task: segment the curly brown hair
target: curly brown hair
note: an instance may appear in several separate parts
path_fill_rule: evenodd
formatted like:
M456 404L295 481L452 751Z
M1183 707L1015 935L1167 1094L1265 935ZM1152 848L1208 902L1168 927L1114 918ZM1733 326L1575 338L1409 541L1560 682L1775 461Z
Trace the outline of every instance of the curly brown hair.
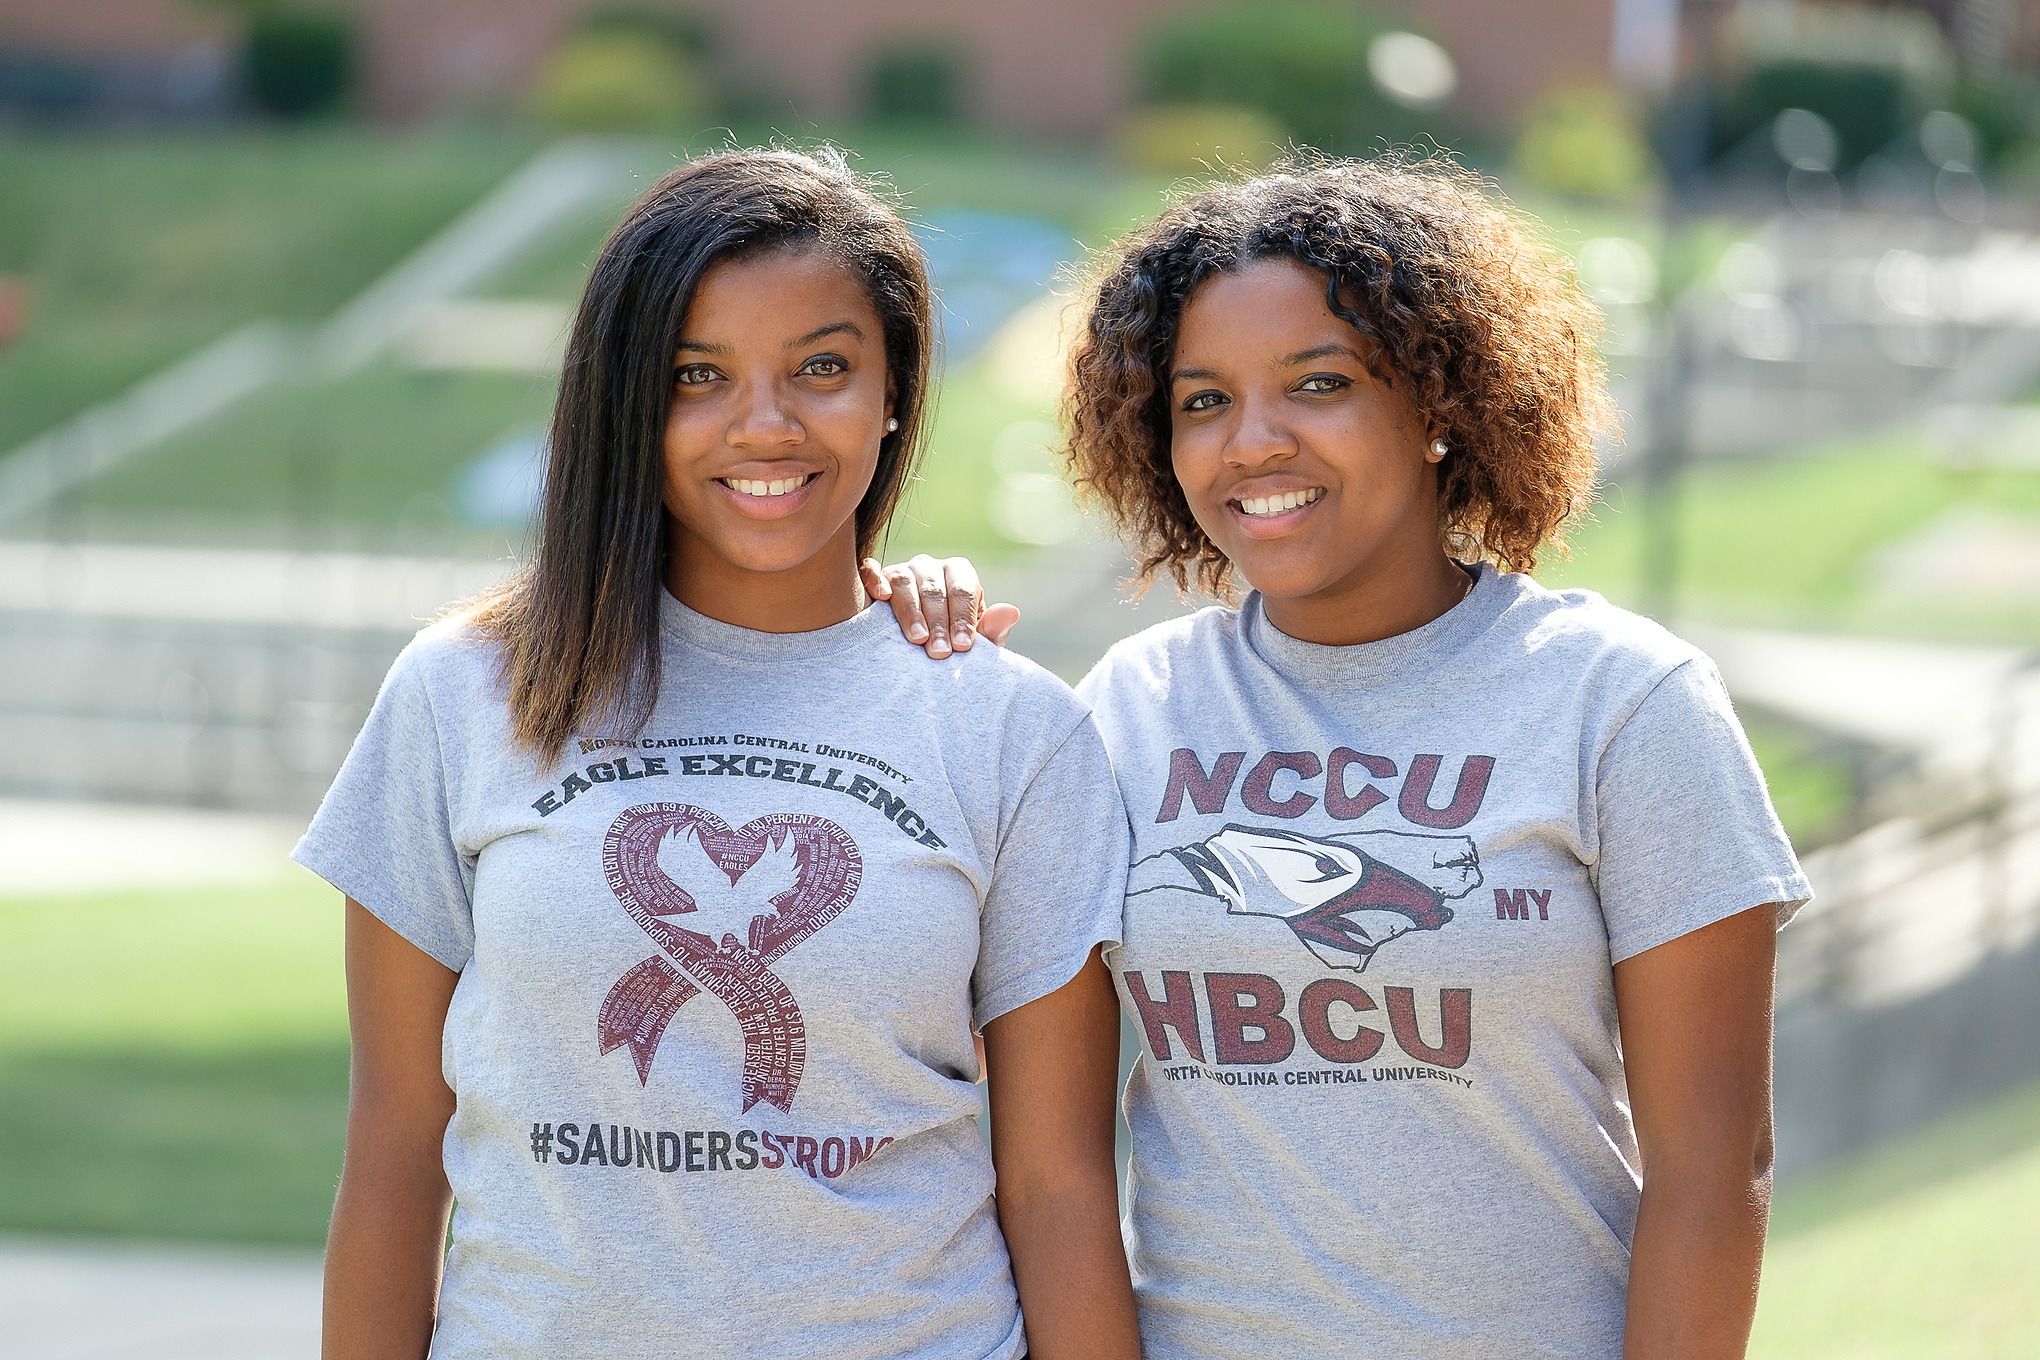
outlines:
M1201 188L1125 238L1101 262L1091 289L1088 319L1073 351L1065 413L1068 456L1081 488L1104 503L1139 554L1142 585L1166 569L1184 590L1192 579L1216 597L1229 595L1231 565L1197 524L1171 467L1167 370L1186 303L1203 280L1261 258L1285 256L1326 274L1329 310L1378 342L1393 374L1406 380L1428 429L1452 449L1441 466L1440 538L1456 556L1491 559L1505 570L1534 570L1541 547L1555 543L1592 495L1595 441L1613 413L1596 344L1602 317L1577 286L1568 257L1540 241L1533 226L1477 176L1448 161L1391 156L1365 161L1291 157L1266 174Z

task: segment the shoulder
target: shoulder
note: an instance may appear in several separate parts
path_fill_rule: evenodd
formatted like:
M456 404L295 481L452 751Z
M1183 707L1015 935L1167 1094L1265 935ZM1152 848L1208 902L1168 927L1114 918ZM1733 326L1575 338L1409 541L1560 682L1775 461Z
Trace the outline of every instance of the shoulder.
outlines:
M938 661L926 658L918 648L910 648L906 663L920 669L942 693L945 703L957 705L974 716L988 716L993 709L1005 712L1024 711L1042 719L1057 718L1072 726L1086 714L1087 708L1066 682L1026 656L1005 647L981 641L969 651Z
M1207 669L1213 657L1240 645L1240 617L1236 608L1212 606L1154 625L1113 645L1078 686L1076 693L1095 709L1125 696L1166 694L1179 674Z
M1550 590L1524 574L1508 573L1499 575L1496 584L1508 593L1508 601L1496 618L1495 627L1508 649L1525 655L1583 667L1662 676L1692 660L1705 659L1701 650L1655 621L1609 602L1597 592L1583 589Z
M1597 592L1581 589L1551 590L1520 574L1503 574L1497 582L1512 595L1491 629L1491 658L1540 689L1572 691L1608 729L1618 726L1670 677L1682 676L1684 686L1728 701L1715 666L1702 650L1653 620L1609 602Z
M441 703L463 704L477 700L501 698L501 644L498 638L463 615L454 615L429 625L417 633L393 661L384 688L387 698L421 700L438 707Z

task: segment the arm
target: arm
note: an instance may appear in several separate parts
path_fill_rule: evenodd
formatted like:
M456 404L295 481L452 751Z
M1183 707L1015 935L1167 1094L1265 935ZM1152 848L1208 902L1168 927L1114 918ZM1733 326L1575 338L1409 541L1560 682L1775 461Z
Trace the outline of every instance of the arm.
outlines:
M1117 999L1097 950L1074 980L1055 992L997 1018L985 1027L998 1210L1022 1304L1030 1360L1137 1360L1141 1350L1128 1269L1118 1229L1114 1153L1114 1113L1119 1027Z
M455 1101L440 1072L444 1019L458 977L350 899L346 902L346 960L352 1051L346 1155L328 1241L325 1269L322 1353L326 1360L390 1360L427 1355L433 1331L451 1195L442 1165L441 1144Z
M1766 905L1728 918L1616 964L1614 975L1624 1060L1643 1168L1643 1190L1632 1250L1624 1360L1741 1360L1755 1309L1769 1203L1772 1154L1771 1051L1776 913Z
M936 559L923 553L900 565L884 567L872 558L860 564L865 587L872 599L889 602L905 638L937 659L971 649L975 633L1001 646L1020 617L1020 610L1009 604L983 605L983 592L974 568L967 558Z

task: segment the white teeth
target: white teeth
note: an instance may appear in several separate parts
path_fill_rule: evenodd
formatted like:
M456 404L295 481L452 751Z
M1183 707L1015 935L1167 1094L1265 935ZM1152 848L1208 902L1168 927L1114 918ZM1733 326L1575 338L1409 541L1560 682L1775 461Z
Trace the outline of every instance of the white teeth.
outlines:
M723 479L724 484L740 494L762 497L775 497L787 494L804 486L813 474L804 474L796 477L768 481L732 478Z
M1238 502L1243 513L1252 516L1263 516L1282 513L1314 502L1322 497L1323 489L1314 487L1300 492L1288 492L1266 497L1245 498Z

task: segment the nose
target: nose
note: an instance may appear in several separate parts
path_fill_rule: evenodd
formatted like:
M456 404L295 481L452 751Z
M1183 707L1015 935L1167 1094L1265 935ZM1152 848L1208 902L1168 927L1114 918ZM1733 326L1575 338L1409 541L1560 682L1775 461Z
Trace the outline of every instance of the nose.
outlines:
M1299 445L1294 435L1281 420L1278 412L1267 404L1243 398L1236 401L1237 421L1234 431L1225 448L1225 459L1230 467L1252 470L1295 455Z
M770 380L751 383L742 396L725 437L728 446L754 451L781 449L805 443L805 427L793 413L779 384Z

